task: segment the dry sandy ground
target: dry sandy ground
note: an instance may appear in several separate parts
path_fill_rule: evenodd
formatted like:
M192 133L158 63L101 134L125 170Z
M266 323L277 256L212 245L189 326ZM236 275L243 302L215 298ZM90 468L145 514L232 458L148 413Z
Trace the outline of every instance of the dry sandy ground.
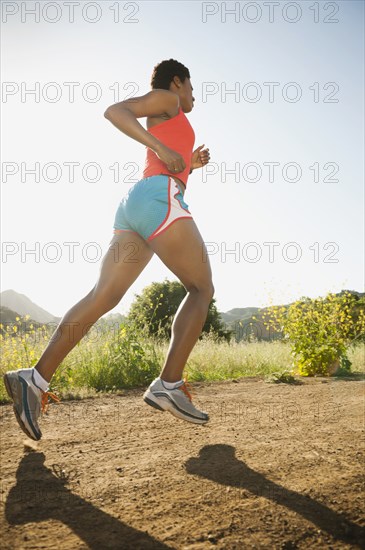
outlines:
M118 395L52 405L41 421L43 439L32 444L18 427L10 405L1 406L1 549L146 549L243 549L248 548L289 549L298 548L343 549L364 547L364 382L355 380L306 379L299 385L271 384L257 378L245 379L239 381L193 385L194 401L210 413L211 421L205 426L192 425L149 407L141 400L142 390L134 390Z

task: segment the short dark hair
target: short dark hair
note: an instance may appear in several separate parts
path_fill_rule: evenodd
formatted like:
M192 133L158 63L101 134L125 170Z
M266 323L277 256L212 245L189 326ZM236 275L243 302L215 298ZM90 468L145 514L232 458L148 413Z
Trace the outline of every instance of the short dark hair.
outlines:
M190 78L190 73L188 69L181 63L173 59L164 60L155 66L152 74L151 81L151 85L152 89L156 89L156 88L169 90L170 84L174 77L174 76L178 76L183 83L186 78Z

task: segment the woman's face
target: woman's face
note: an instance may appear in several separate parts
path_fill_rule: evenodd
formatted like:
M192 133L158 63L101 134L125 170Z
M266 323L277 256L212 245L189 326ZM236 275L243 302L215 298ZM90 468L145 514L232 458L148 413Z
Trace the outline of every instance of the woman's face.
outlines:
M193 96L193 88L191 84L190 78L186 78L184 82L182 84L182 89L184 93L184 97L181 97L181 102L182 110L185 112L189 112L193 109L194 105L195 98Z
M193 90L191 83L190 78L185 78L185 81L182 83L179 77L175 77L173 81L170 86L170 89L179 95L180 100L180 104L183 111L185 113L191 112L194 106L195 99L192 94Z

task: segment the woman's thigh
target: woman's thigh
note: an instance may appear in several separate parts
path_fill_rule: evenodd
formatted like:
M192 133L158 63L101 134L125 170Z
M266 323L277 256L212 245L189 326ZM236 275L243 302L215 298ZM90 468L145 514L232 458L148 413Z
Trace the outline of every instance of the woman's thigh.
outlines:
M162 261L180 280L187 290L194 289L204 291L212 295L214 294L214 288L212 280L212 272L205 244L197 226L192 218L186 219L182 218L177 220L173 223L162 233L149 241L150 247L159 257Z
M108 249L102 260L100 267L98 280L91 292L100 298L109 302L117 304L122 297L137 278L149 262L154 253L152 249L146 241L139 234L129 231L123 231L122 233L114 234L110 242Z

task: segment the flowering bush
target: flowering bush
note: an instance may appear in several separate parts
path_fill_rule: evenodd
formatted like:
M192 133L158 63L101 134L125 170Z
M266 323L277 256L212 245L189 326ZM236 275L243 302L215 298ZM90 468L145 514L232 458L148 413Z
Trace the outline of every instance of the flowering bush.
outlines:
M2 351L1 356L1 360L2 364L6 370L15 370L19 368L29 368L34 366L38 359L38 352L43 348L45 340L48 340L48 332L45 325L40 326L35 329L33 325L27 323L30 317L29 315L25 315L22 319L18 315L13 323L0 324L0 339Z
M292 347L293 367L298 369L299 374L306 376L323 375L331 375L340 369L350 370L351 363L346 355L349 345L364 335L365 329L364 299L359 300L357 296L346 291L342 294L337 295L330 293L323 298L313 299L304 297L287 307L270 306L267 311L265 317L269 319L263 323L267 326L271 326L274 330L282 332Z

